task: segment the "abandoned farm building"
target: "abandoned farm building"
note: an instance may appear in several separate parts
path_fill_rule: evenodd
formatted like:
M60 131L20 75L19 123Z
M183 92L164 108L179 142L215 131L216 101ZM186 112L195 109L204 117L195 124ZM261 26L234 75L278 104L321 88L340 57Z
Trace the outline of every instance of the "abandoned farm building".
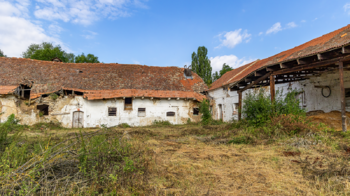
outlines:
M275 94L278 89L285 93L292 89L299 90L300 106L306 109L307 112L316 111L330 112L331 111L341 111L342 125L343 130L346 130L346 111L350 111L350 25L349 25L335 31L312 40L299 46L264 59L255 61L235 69L225 74L219 79L214 82L208 91L213 110L213 115L215 119L222 119L227 122L233 118L237 119L241 118L240 110L245 94L245 90L250 91L254 88L264 87L269 88L272 102L275 98Z
M94 127L102 125L115 126L124 123L134 126L149 125L156 120L160 121L167 120L174 124L180 124L185 122L189 119L196 122L200 120L198 113L198 103L206 97L200 93L208 90L206 85L198 75L187 69L175 67L156 67L128 64L115 64L65 63L54 61L41 61L28 59L0 57L0 118L3 123L12 114L19 118L21 123L30 125L40 122L59 122L65 127Z

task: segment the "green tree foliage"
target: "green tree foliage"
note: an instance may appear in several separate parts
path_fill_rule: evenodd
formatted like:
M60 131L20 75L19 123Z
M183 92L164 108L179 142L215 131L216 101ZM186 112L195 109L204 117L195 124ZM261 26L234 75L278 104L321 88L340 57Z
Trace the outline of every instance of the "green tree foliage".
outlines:
M233 68L228 65L225 63L224 63L221 70L220 70L218 74L217 70L213 75L213 81L217 80L218 79L223 76L226 72L233 70Z
M0 48L0 57L6 57L6 54L5 56L3 52Z
M22 56L23 58L27 58L41 60L50 61L54 58L56 58L56 57L60 59L64 62L74 62L74 54L65 52L61 47L62 46L58 45L54 46L52 43L44 42L41 44L31 44L25 52L23 52Z
M301 116L305 116L305 110L299 107L299 101L296 97L299 93L297 90L291 91L284 95L282 91L277 91L276 94L275 101L271 103L271 98L269 93L267 93L265 89L261 88L252 92L248 92L243 100L243 104L242 113L245 118L249 123L251 125L256 126L260 126L265 124L273 117L291 114Z
M78 63L101 63L98 61L98 57L94 56L93 54L88 54L86 56L83 52L82 54L75 57L75 62Z
M208 51L206 47L202 46L200 47L198 47L197 53L193 52L192 55L192 60L191 67L192 65L192 70L200 76L208 86L209 85L212 83L212 70L211 63L207 56Z

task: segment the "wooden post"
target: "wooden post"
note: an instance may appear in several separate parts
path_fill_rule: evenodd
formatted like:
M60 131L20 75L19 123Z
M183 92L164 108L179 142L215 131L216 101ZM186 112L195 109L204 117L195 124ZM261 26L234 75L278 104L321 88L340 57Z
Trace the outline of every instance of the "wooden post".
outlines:
M342 131L345 132L347 131L346 118L346 113L345 106L346 108L345 97L344 81L343 78L343 62L339 62L339 72L340 84L341 100L341 106L342 122Z
M274 75L270 75L270 88L271 102L274 102L275 100L275 80Z
M239 111L238 116L238 120L241 120L241 116L242 104L242 91L238 91L239 99L238 108L239 106L238 111L239 109L238 113Z

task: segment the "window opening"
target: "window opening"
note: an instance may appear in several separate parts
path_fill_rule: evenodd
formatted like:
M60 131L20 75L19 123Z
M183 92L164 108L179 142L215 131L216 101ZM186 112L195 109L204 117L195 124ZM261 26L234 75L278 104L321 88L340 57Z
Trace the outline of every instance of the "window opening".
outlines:
M144 108L138 108L138 117L145 117L146 115L146 109Z
M115 107L109 107L108 110L108 116L117 116L117 108Z
M167 117L171 117L175 116L175 112L167 112L166 115Z
M345 88L345 97L346 107L350 107L350 88Z
M193 108L193 115L199 115L199 108Z
M132 110L132 98L125 98L124 102L125 104L125 105L124 109L127 110Z
M49 105L44 105L46 104L42 105L37 105L37 110L39 110L39 115L43 115L44 116L49 115Z
M237 115L239 110L239 103L235 103L233 104L234 110L233 111L233 115Z

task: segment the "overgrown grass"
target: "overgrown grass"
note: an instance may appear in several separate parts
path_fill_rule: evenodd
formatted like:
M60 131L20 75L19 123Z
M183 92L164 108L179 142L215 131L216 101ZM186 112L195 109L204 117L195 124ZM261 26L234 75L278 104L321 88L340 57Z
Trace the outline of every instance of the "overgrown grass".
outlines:
M148 181L147 177L150 158L149 151L139 143L121 139L121 133L103 129L93 132L87 133L81 132L75 135L66 136L63 138L48 136L31 139L24 137L20 137L20 131L13 135L10 140L5 134L13 130L17 122L13 116L6 122L1 124L0 128L2 136L2 148L0 156L0 195L54 195L58 194L65 195L93 195L97 194L110 195L122 194L133 195L144 194L148 188ZM35 126L43 126L39 124Z

